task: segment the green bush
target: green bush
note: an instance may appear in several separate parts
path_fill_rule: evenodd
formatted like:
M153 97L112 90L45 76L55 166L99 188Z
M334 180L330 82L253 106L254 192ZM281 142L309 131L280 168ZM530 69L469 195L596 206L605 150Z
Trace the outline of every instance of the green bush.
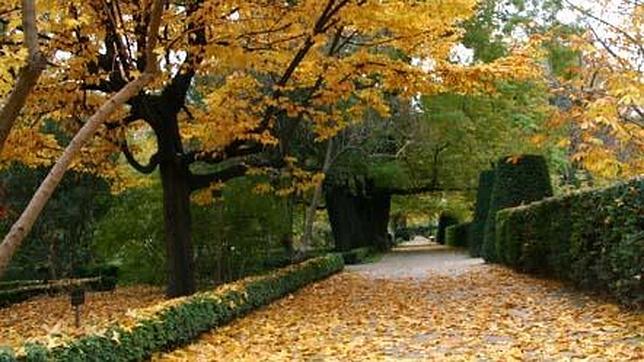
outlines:
M552 195L552 188L546 162L542 156L536 155L523 155L514 157L504 157L499 160L495 170L494 183L485 227L483 245L480 252L487 262L498 262L495 234L495 221L497 211L505 208L517 206L539 200Z
M571 281L577 286L602 291L608 291L625 304L640 306L644 304L644 221L644 177L605 188L583 191L560 197L552 197L528 205L502 210L497 213L496 246L501 261L522 271L536 273Z
M33 285L21 287L13 289L4 290L0 290L0 308L6 307L12 304L18 303L29 299L35 296L47 293L53 290L46 284L42 284L40 285Z
M64 177L29 233L12 259L2 278L8 280L25 279L36 280L70 278L74 268L89 264L95 257L92 252L91 242L97 221L109 210L113 199L106 181L91 174L70 170ZM30 200L35 190L40 184L50 170L46 167L33 168L15 163L0 169L0 184L7 191L0 202L8 211L5 218L0 217L0 235L5 235Z
M446 230L448 226L454 225L460 223L457 217L451 214L443 212L439 217L436 240L439 244L445 244L446 235Z
M38 295L47 294L51 295L66 292L73 286L79 286L96 291L110 291L114 289L117 281L115 267L107 266L101 266L91 270L92 273L88 273L80 279L69 279L48 281L44 280L29 280L9 282L2 283L5 285L14 287L11 289L0 289L0 308L24 301ZM99 269L103 273L98 273Z
M472 222L471 229L469 233L468 242L469 251L471 256L476 257L481 256L481 249L484 238L485 224L488 217L488 212L490 204L490 199L494 183L494 170L487 170L481 172L479 176L479 180L476 198L476 202L474 216Z
M118 281L118 273L119 269L116 265L105 264L101 265L97 265L79 268L75 271L78 278L90 278L101 277L98 281L89 283L89 287L93 290L98 291L110 291L115 289Z
M457 247L464 247L468 245L468 240L471 226L471 222L467 222L447 227L445 233L446 241L446 245Z
M11 350L0 350L0 361L136 361L149 358L153 353L172 349L190 342L203 333L298 289L310 283L340 271L343 267L342 257L337 254L330 254L277 270L267 275L246 278L234 283L223 285L213 291L196 293L192 296L173 299L152 307L137 311L138 317L126 326L116 325L109 328L103 333L81 337L65 344L49 347L42 344L28 344L16 358Z
M0 282L0 291L5 290L14 289L22 287L37 285L46 283L46 280L11 280L13 281L8 281Z
M362 248L357 248L341 253L345 264L349 264L350 265L355 264L359 264L364 263L367 258L373 253L372 249L369 247L360 247Z
M410 240L415 236L423 236L427 237L431 235L435 228L436 227L430 226L414 226L412 227L403 227L397 228L394 232L396 239L401 241L405 241Z
M192 234L196 274L200 286L210 286L227 282L267 271L265 264L275 265L275 260L270 260L280 248L285 255L285 242L290 238L292 205L289 205L288 198L259 194L253 191L258 180L250 178L239 178L226 183L220 199L210 205L191 204ZM162 191L160 184L155 183L148 187L129 190L120 195L114 206L100 222L94 235L94 243L97 254L103 259L120 267L119 279L125 283L164 284L167 276Z

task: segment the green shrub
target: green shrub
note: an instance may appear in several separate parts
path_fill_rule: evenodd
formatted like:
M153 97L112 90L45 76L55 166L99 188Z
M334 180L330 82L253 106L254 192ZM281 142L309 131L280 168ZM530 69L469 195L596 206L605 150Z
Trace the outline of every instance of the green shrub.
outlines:
M11 280L13 281L8 281L0 282L0 291L5 290L14 289L22 287L37 285L43 284L46 283L46 280Z
M468 245L468 240L471 226L470 222L453 225L446 228L446 245L458 247L464 247Z
M416 235L428 237L427 236L431 235L435 228L431 226L415 226L413 227L405 227L397 228L394 232L396 239L403 241L411 240Z
M497 250L495 236L495 224L497 211L505 208L517 206L545 198L552 195L552 188L545 159L538 155L523 155L515 157L504 157L500 159L495 170L494 183L485 227L483 245L480 252L487 262L498 262Z
M213 291L201 292L189 297L178 298L161 303L155 306L137 311L138 317L124 325L115 325L109 328L103 333L81 337L70 342L52 347L39 344L27 345L16 360L25 361L135 361L149 358L153 353L172 349L190 342L203 333L298 289L310 283L340 271L343 267L342 257L334 253L326 256L312 259L277 270L267 275L246 278L234 283L223 285ZM0 361L15 361L11 350L0 350Z
M65 175L31 230L12 259L3 277L7 280L26 279L35 280L68 278L72 276L73 267L85 265L95 258L92 252L91 241L97 221L109 210L113 199L106 181L91 174L69 170ZM0 184L5 190L9 190L0 201L2 207L8 210L7 217L0 217L0 235L5 235L29 202L35 190L40 184L50 170L46 167L32 168L18 163L14 163L0 169Z
M355 264L359 264L364 263L367 258L373 253L372 249L369 247L363 247L359 248L356 248L346 252L342 252L341 254L343 258L345 264L349 264L350 265Z
M481 248L484 238L485 224L488 217L488 212L490 204L490 199L492 192L494 181L494 170L487 170L480 173L479 178L474 216L472 222L471 229L469 233L468 242L469 251L471 256L477 257L481 255Z
M249 275L266 272L265 263L275 265L275 260L266 260L274 257L276 249L284 249L284 242L290 238L291 224L291 207L287 198L253 192L257 179L239 178L226 183L222 191L222 199L210 205L191 204L192 235L197 279L200 285L209 286L239 279ZM154 183L150 187L131 189L120 195L105 217L98 223L93 242L99 259L118 265L120 269L119 280L124 283L165 284L167 276L162 191L160 183Z
M560 197L552 197L528 205L502 210L497 213L497 251L501 261L522 271L537 273L570 281L580 287L609 292L626 304L640 306L644 304L644 221L644 178L639 178L606 188L583 191Z
M440 244L445 244L446 235L445 234L447 227L453 225L458 224L459 221L457 217L451 214L443 212L439 217L437 232L436 241Z
M110 291L115 289L117 281L116 273L118 269L112 266L99 266L89 270L78 279L68 279L48 281L44 280L28 280L8 282L2 283L7 286L14 286L10 289L0 289L0 308L24 301L38 295L47 294L51 295L66 292L73 286L80 286L95 291Z
M76 276L80 278L90 278L101 277L98 281L89 283L89 287L93 290L98 291L109 291L114 290L118 281L118 273L119 269L117 266L109 264L105 264L99 265L78 268L76 271Z

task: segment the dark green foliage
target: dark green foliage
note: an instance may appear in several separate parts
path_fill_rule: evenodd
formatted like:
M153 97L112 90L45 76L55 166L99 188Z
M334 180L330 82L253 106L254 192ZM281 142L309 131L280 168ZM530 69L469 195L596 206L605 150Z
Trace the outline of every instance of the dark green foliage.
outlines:
M0 362L11 362L16 360L15 355L12 349L8 347L2 346L0 346Z
M479 178L476 200L475 211L469 235L468 245L471 256L476 257L481 256L481 248L484 239L485 225L488 216L488 212L490 204L490 199L494 183L494 170L485 170L480 173Z
M137 361L149 358L153 353L172 349L191 342L202 333L224 324L255 309L317 280L321 279L341 270L344 264L341 255L332 254L313 259L277 271L262 277L241 281L240 287L196 294L176 304L166 307L155 315L139 321L130 331L118 326L113 326L104 335L92 335L79 338L66 345L47 349L44 345L34 344L25 347L25 355L18 356L19 361ZM0 361L15 361L11 350L0 350Z
M471 224L472 223L468 222L447 227L445 233L446 241L446 245L458 247L463 247L467 246Z
M291 222L291 206L288 199L271 195L262 195L252 191L256 183L250 177L228 181L222 192L222 198L209 205L191 204L193 245L198 283L203 287L238 279L248 275L261 273L275 266L285 266L284 260L291 258L283 244L290 238ZM98 254L121 267L120 279L126 283L164 284L166 280L166 250L164 237L162 191L157 183L149 187L130 190L121 195L115 205L98 225L94 240Z
M14 256L4 277L8 280L15 279L29 279L34 280L67 278L72 276L74 269L95 262L91 242L96 223L109 209L113 198L106 181L92 175L73 171L66 173L55 193L52 196L30 233ZM19 215L48 171L46 167L32 168L18 164L14 164L0 171L0 194L6 197L0 197L0 210L5 210L6 218L0 217L0 235L4 235Z
M644 204L644 179L640 178L606 188L575 193L561 197L553 197L524 206L502 210L497 215L497 249L502 261L522 271L536 273L571 281L579 287L609 292L623 303L640 307L644 306Z
M56 291L47 284L42 284L40 285L34 285L22 287L14 289L2 290L0 292L0 308L6 307L12 304L18 303L29 299L35 296L44 294L50 292L54 292Z
M90 289L98 291L109 291L114 290L118 281L118 273L119 269L116 265L105 264L103 265L98 265L78 268L75 275L79 278L91 278L100 277L99 281L90 283Z
M42 284L47 282L44 280L12 280L14 281L10 281L0 282L0 291L5 290L13 289L22 287L31 286Z
M484 240L481 253L485 260L489 262L497 262L498 258L495 237L495 216L498 211L505 208L517 206L539 200L552 195L552 188L546 162L541 155L522 155L514 157L504 157L500 159L496 167L494 181L484 235Z
M458 218L448 213L442 213L439 217L437 233L436 240L439 244L445 244L446 238L446 230L448 226L454 225L459 223Z
M369 256L372 255L373 251L370 247L362 247L354 249L341 253L345 264L351 265L354 264L359 264L364 263Z

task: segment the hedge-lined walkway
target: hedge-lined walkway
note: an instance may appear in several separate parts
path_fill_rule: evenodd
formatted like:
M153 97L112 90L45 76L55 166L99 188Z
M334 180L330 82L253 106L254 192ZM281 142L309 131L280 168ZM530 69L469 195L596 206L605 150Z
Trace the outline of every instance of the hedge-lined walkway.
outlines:
M440 269L431 269L440 259L425 251L431 273L424 277L405 277L403 272L389 275L372 272L380 265L387 265L388 256L374 266L346 272L305 288L293 295L202 337L199 342L169 354L156 356L155 360L219 360L223 361L246 360L368 360L409 359L474 360L480 358L511 360L573 359L595 357L599 360L636 360L644 356L644 315L620 310L617 306L568 290L558 283L536 279L499 266L469 265L464 273L440 273ZM409 257L413 262L400 264L402 268L419 268L417 254L406 252L394 256L398 258Z

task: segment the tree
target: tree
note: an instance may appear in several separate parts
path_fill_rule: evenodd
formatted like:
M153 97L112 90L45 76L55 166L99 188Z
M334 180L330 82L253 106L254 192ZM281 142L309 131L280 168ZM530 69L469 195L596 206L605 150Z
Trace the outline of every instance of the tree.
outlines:
M169 277L168 294L172 296L189 294L194 291L193 264L190 223L190 195L199 190L208 192L221 183L252 171L292 176L290 189L302 188L301 182L310 178L302 176L302 165L292 158L295 135L302 126L311 129L319 140L328 139L370 110L386 113L385 94L394 93L408 99L418 93L436 93L447 89L466 91L490 89L494 77L527 76L532 68L530 58L521 51L490 64L467 67L450 62L449 54L460 33L459 24L473 12L473 1L428 2L344 0L272 2L195 1L169 2L166 7L159 46L164 52L162 74L155 83L129 100L118 117L112 117L88 150L93 170L114 170L106 166L116 152L121 151L127 161L140 173L150 173L159 168L162 183ZM138 35L145 26L149 15L134 2L112 0L100 3L80 2L54 8L70 25L52 32L57 35L47 45L72 54L65 62L70 71L51 74L48 81L70 85L56 94L40 92L33 114L64 115L59 124L74 129L97 101L121 90L126 82L145 68L145 56L136 51L146 47L146 38ZM143 163L132 139L146 130L154 135L156 148ZM411 59L431 59L433 67L418 67ZM44 137L33 126L25 128Z
M644 66L644 49L642 45L644 17L644 7L638 1L600 1L600 14L565 0L564 4L577 15L581 32L548 32L546 39L554 39L568 47L577 56L566 64L566 72L557 78L558 87L553 90L554 94L568 100L569 104L551 119L551 127L562 126L572 128L571 137L561 139L561 143L571 149L571 159L602 179L622 178L642 174L644 170L644 84L642 80L642 70Z
M81 147L91 138L102 123L129 99L141 91L144 86L151 81L157 69L157 64L154 49L162 11L162 0L156 0L151 6L146 36L148 47L145 51L145 62L144 71L141 76L129 82L99 107L93 115L87 119L80 129L74 136L44 180L40 185L25 209L4 238L0 246L0 277L4 273L13 255L33 226L36 220L54 191L62 179L64 174L81 151Z
M35 0L22 0L22 30L24 39L24 43L28 51L27 62L22 68L19 73L15 84L5 103L0 110L0 151L1 151L18 115L25 103L29 94L35 85L46 65L46 58L40 51L38 43L38 31L36 21L36 11ZM0 37L4 34L0 30Z

